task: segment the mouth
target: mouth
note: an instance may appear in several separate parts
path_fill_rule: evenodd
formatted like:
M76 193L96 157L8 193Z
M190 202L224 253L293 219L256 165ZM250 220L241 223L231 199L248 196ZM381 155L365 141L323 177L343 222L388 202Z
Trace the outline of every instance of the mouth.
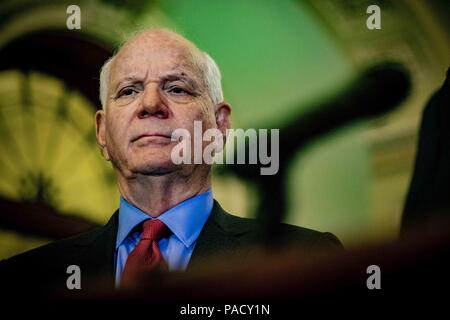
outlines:
M148 133L144 133L136 137L131 140L132 143L137 141L146 139L147 140L163 140L167 139L171 140L171 136L166 134L154 132L146 132Z

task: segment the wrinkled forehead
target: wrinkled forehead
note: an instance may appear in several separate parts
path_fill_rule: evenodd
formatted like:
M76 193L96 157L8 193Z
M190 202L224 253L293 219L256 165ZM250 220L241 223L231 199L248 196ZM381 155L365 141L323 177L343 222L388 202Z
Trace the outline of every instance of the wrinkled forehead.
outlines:
M110 79L112 86L122 78L131 76L142 77L147 74L150 78L157 78L168 73L182 73L201 84L202 75L198 63L199 50L184 38L164 35L146 35L144 34L128 41L120 50L112 62Z

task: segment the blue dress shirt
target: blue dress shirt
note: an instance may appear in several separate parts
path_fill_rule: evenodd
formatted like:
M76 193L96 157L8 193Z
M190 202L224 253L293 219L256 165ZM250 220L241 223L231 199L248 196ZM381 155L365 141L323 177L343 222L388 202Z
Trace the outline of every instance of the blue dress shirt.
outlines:
M211 189L186 200L165 212L156 218L162 221L172 232L171 236L158 241L158 245L163 256L168 265L170 271L185 271L190 259L198 237L211 212L213 205L213 197ZM116 243L115 258L115 283L117 288L120 284L121 276L128 256L140 240L141 232L132 230L138 225L145 220L154 219L144 212L131 204L121 197L120 199L119 218L119 223Z

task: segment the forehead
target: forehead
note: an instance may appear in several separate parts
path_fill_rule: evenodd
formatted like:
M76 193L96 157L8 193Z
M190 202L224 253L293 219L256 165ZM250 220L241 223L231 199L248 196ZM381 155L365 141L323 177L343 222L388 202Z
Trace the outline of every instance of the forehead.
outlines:
M148 36L143 35L129 41L119 52L114 59L111 68L111 77L110 79L113 84L122 78L132 76L140 77L147 74L151 77L158 77L166 73L177 72L186 74L189 78L200 79L200 71L194 59L195 47L186 40L157 35L157 36L152 35Z

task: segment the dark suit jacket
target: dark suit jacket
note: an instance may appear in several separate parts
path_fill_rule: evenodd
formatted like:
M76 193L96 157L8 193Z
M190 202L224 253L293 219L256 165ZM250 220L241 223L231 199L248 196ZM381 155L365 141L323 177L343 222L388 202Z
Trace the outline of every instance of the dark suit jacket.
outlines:
M66 274L68 265L78 265L81 270L81 286L84 292L96 291L98 283L109 284L113 289L114 281L114 261L116 237L118 226L118 211L116 211L106 225L76 236L51 243L0 262L0 289L3 295L15 292L20 294L36 292L44 295L56 291L67 290L66 282L70 274ZM258 228L256 220L237 217L225 212L215 200L212 212L199 236L189 264L188 269L212 256L250 250L256 238ZM342 245L334 235L285 224L281 224L279 231L283 234L285 239L297 245L302 251L310 252L320 248L342 249Z

